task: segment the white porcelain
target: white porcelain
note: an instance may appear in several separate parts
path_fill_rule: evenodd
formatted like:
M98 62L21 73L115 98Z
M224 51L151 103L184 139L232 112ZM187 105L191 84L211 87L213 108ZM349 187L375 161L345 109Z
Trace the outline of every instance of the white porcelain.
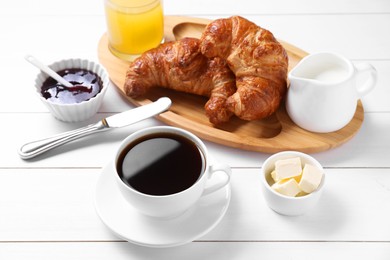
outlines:
M374 88L376 81L377 74L375 68L368 63L359 63L355 65L348 59L336 53L324 52L309 55L302 59L288 75L290 86L287 93L286 109L291 119L300 127L313 132L323 133L336 131L347 125L353 117L356 109L358 99L364 96ZM367 76L366 81L359 80L357 76Z
M121 238L135 244L150 247L170 247L182 245L190 242L201 237L213 229L221 221L227 210L230 202L231 194L231 189L229 184L215 192L201 198L183 214L175 218L164 219L149 217L142 214L133 208L123 197L118 189L116 181L112 173L113 162L110 162L107 166L103 168L96 186L95 201L95 208L103 223L113 232ZM216 178L223 177L217 175Z
M322 180L318 188L313 192L307 195L299 197L291 197L283 195L273 190L267 179L269 180L273 178L269 174L274 170L276 161L282 159L286 159L296 157L300 157L303 165L308 163L324 171L321 165L317 160L310 156L304 153L293 151L285 151L274 154L267 159L263 164L260 177L261 179L263 194L267 204L271 209L280 214L285 215L292 216L296 216L301 215L306 213L314 207L317 203L323 191L325 180L325 174L323 175Z
M74 85L68 81L57 73L57 72L53 70L49 67L33 56L31 55L26 55L25 58L25 60L29 62L33 65L40 69L42 71L47 74L61 84L67 87L71 87Z
M103 86L101 91L94 97L86 101L74 104L62 104L54 103L44 98L41 93L41 88L45 80L49 77L46 73L42 72L37 76L35 83L36 92L41 101L42 101L54 117L62 121L69 122L75 122L87 120L96 114L102 103L106 92L110 83L108 73L102 65L88 60L80 59L69 59L56 62L48 66L53 70L57 71L74 68L86 69L95 73L100 76Z
M174 194L159 196L150 195L139 192L123 182L118 174L115 165L112 169L112 173L115 177L117 185L123 196L132 206L144 214L149 216L165 218L180 215L195 204L201 197L212 193L226 186L230 181L231 170L229 166L225 164L210 164L210 158L206 147L202 141L193 134L185 130L179 128L166 126L159 126L142 129L130 135L122 142L117 150L114 161L116 162L122 150L130 143L144 136L156 133L174 133L182 136L192 141L198 147L204 158L204 169L199 178L190 188ZM222 181L216 182L211 182L213 176L223 172L225 176ZM214 183L211 185L205 185L208 183Z

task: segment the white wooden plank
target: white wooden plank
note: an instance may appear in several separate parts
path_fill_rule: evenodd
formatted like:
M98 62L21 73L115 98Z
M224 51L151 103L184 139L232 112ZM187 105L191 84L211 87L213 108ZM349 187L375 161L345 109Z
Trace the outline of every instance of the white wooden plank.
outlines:
M13 30L5 30L0 36L2 47L0 50L0 54L7 54L12 50L15 55L14 58L22 57L27 53L31 53L35 55L42 54L42 60L50 62L63 58L76 57L82 58L87 57L91 54L97 55L97 44L102 35L106 30L105 19L103 15L95 16L75 16L70 15L66 16L28 16L29 22L27 23L22 19L13 20ZM10 16L2 16L0 20L3 24L8 24ZM52 31L48 32L48 23L50 27ZM82 38L78 38L78 35L82 35ZM43 56L48 53L52 55Z
M99 173L99 169L65 170L56 170L27 170L21 171L5 170L1 170L0 177L1 194L0 199L1 214L0 217L1 232L4 236L2 241L11 240L21 241L58 240L62 240L61 237L65 240L92 240L107 236L110 239L116 239L104 227L97 216L94 208L93 199L93 195L96 182Z
M174 12L179 15L182 14L186 15L201 14L214 15L217 9L219 14L242 14L249 15L254 14L258 15L265 14L294 14L298 15L310 13L319 14L334 14L357 13L381 13L388 12L390 8L389 2L385 0L380 0L367 2L363 0L355 1L351 2L347 0L337 1L338 0L326 1L317 0L313 1L309 0L301 0L297 1L279 0L270 1L262 0L243 0L238 3L234 1L216 0L211 1L203 0L192 0L190 1L180 1L174 2L166 1L165 5L168 12ZM204 8L208 6L215 6L215 8Z
M218 13L227 14L234 12L238 14L283 14L287 13L291 14L300 14L313 13L317 14L350 13L382 13L390 11L390 7L388 1L384 0L366 1L362 0L354 1L343 0L321 1L301 0L297 1L279 0L270 1L262 0L244 0L239 3L233 1L217 0L208 1L206 0L195 0L179 1L165 0L164 5L165 13L172 13L182 15L206 14L211 15L216 13L217 9ZM27 15L32 13L38 15L90 15L103 14L103 1L97 2L93 0L58 2L47 0L41 0L33 2L26 0L15 2L8 2L6 6L0 10L0 14L7 14L11 13ZM46 8L41 8L43 4ZM20 6L24 7L22 10Z
M0 113L0 122L4 123L0 140L1 145L0 154L2 161L2 167L102 167L111 159L117 146L128 134L145 127L163 124L157 120L149 119L130 126L112 131L101 133L67 144L37 158L26 161L19 158L17 151L21 145L27 142L47 137L84 126L97 121L109 115L105 113L100 113L88 121L77 123L65 123L57 120L48 113L21 113ZM388 150L390 139L388 132L390 128L390 113L367 113L362 126L354 138L339 147L323 152L311 154L316 158L326 167L390 167L390 156ZM209 142L205 142L211 154L217 161L229 163L233 167L260 167L269 154L240 150Z
M266 15L262 16L246 15L245 17L251 20L261 26L272 31L276 37L291 43L309 52L328 51L334 51L339 52L352 59L390 59L390 53L387 48L390 44L390 36L384 32L390 31L390 14L384 14L377 15L367 14L339 15L332 15L329 21L329 16L305 15L301 16L287 15ZM15 23L15 26L20 26L20 30L27 33L22 36L31 38L28 45L24 44L23 40L11 43L17 45L19 51L35 48L41 51L54 53L53 58L63 52L66 54L70 49L74 53L82 56L85 48L88 53L95 50L91 48L91 42L97 42L105 31L105 23L104 16L93 16L88 19L81 17L64 16L66 17L44 17L34 18L30 25ZM51 22L62 31L67 32L71 32L72 28L79 28L80 24L91 29L85 33L85 44L78 41L66 41L55 44L48 42L42 42L39 37L42 32L38 29L43 27L46 22ZM213 19L224 17L222 14L218 16L204 16L202 17ZM38 19L36 24L34 19ZM66 44L61 48L58 47ZM13 37L18 36L14 34Z
M314 155L324 166L329 167L387 167L389 166L387 162L390 162L390 155L389 151L390 137L389 133L390 125L390 119L386 118L385 114L377 113L366 113L361 129L358 132L351 140L337 148L323 152L315 154Z
M259 179L260 169L238 169L234 168L232 180L232 200L226 215L216 228L198 240L201 241L327 241L352 241L356 242L371 241L381 241L390 243L390 203L390 180L389 169L326 169L326 186L318 205L314 209L303 216L295 217L282 216L269 209L263 198ZM0 241L114 241L120 239L113 235L101 222L94 209L93 200L95 185L101 169L0 169Z
M40 101L35 92L35 79L39 71L24 60L22 55L14 59L10 58L5 58L0 60L0 69L4 71L9 77L18 79L14 86L1 88L4 96L12 97L3 100L0 104L0 112L47 112L47 108ZM385 61L371 60L354 60L355 63L364 62L368 62L375 66L378 72L378 80L375 89L362 99L365 112L390 112L390 102L387 101L390 94L390 90L388 82L390 82L390 59ZM105 97L104 102L99 112L121 112L128 109L133 106L129 103L112 83ZM20 77L20 71L24 72L23 77ZM92 55L87 59L94 60ZM45 54L45 56L50 54Z
M390 53L388 49L390 38L385 32L390 31L390 13L382 14L322 15L265 15L261 16L249 15L244 16L261 26L272 31L276 37L291 43L309 52L328 51L334 51L342 53L352 59L390 59ZM95 54L96 49L91 48L91 42L97 42L105 31L105 22L104 15L92 16L86 19L82 16L32 16L28 24L18 19L13 24L14 30L5 31L0 37L2 41L2 47L0 53L5 53L13 49L20 55L32 51L42 55L51 53L50 58L54 60L72 54L82 57L91 53ZM59 42L57 38L67 33L71 34L72 30L85 30L84 38ZM53 41L42 41L47 33L44 29L47 23L51 23L59 31L52 33ZM215 16L202 15L203 17L213 19L224 17L223 15ZM0 19L1 23L7 23L9 17L3 15ZM25 39L29 39L27 45Z
M229 259L227 260L240 259L254 260L260 259L264 260L283 259L300 259L304 260L309 259L323 260L336 259L365 259L388 260L390 256L390 248L388 243L325 243L287 242L247 243L233 242L225 243L221 242L209 243L197 242L176 248L160 249L139 247L128 243L121 242L113 243L92 242L90 243L0 243L0 258L3 254L6 260L12 260L47 260L55 259L59 260L66 259L114 259L118 260L137 259L158 259L162 260L185 259L191 260L206 259Z
M362 99L363 104L365 112L379 112L390 111L390 104L389 100L390 94L390 89L389 85L390 79L390 63L387 61L370 60L366 61L357 60L356 63L361 62L368 62L372 64L376 68L378 75L377 83L374 89L364 97Z
M233 176L232 199L230 207L224 220L215 230L204 237L205 240L227 236L233 240L257 240L266 241L289 240L352 241L367 241L374 240L387 242L390 238L390 225L387 220L390 216L389 191L390 183L389 170L367 169L325 169L326 185L319 203L313 210L302 216L296 217L287 217L278 214L269 209L264 200L261 192L259 176L261 171L257 169L247 170L237 170Z

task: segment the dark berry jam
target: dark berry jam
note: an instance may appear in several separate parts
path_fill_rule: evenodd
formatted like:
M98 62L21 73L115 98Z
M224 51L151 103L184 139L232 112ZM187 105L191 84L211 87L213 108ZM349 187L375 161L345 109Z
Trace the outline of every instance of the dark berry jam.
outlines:
M54 103L67 104L71 104L78 103L89 100L97 95L101 90L103 85L100 77L96 73L83 69L66 69L56 72L62 77L73 85L72 87L67 87L59 83L55 80L50 77L44 82L41 89L41 93L44 98Z

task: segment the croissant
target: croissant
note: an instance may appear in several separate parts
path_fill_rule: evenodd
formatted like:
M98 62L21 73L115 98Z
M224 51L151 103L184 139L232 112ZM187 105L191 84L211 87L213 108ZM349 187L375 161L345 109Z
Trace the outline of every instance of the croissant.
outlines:
M199 39L191 38L185 38L178 41L164 43L159 46L144 53L130 64L126 74L124 89L127 96L136 98L144 94L152 87L164 87L179 91L210 97L205 106L205 110L210 122L214 124L218 124L229 120L233 113L226 108L226 100L236 91L234 75L227 65L225 60L220 58L210 59L206 58L200 51L200 43Z
M282 46L274 37L272 33L241 17L234 16L229 18L216 20L208 24L202 35L200 40L201 44L200 46L202 54L209 58L219 57L227 61L228 65L235 75L237 91L225 101L227 109L242 119L247 120L253 120L266 117L273 113L279 106L281 101L287 90L287 85L288 57L285 50Z

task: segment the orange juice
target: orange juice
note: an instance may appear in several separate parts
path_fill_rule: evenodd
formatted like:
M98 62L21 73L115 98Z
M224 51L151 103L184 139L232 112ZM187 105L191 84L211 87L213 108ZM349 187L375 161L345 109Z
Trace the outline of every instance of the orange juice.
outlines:
M107 32L109 43L109 48L113 54L123 59L130 60L136 56L160 44L163 38L163 8L160 0L105 0L105 8L107 24Z

